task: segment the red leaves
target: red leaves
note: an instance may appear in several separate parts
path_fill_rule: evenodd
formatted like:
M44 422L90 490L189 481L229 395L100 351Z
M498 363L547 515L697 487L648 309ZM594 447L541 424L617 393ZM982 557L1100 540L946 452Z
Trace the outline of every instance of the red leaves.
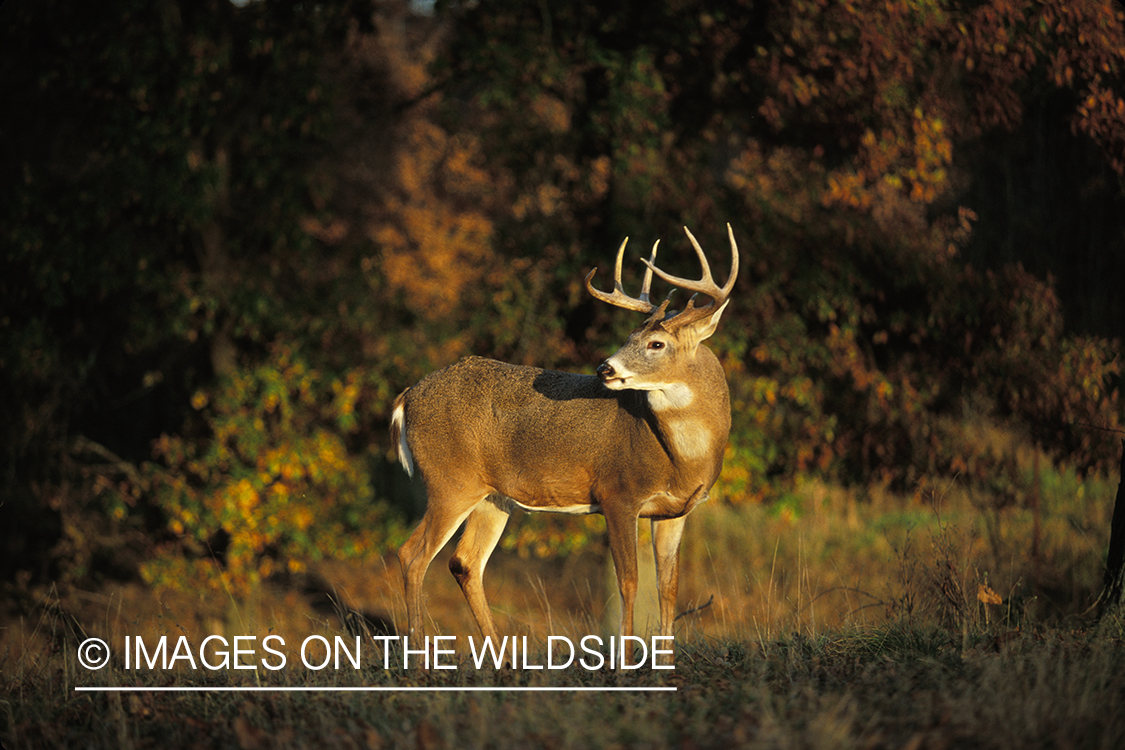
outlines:
M962 64L972 85L975 116L979 126L1014 128L1022 115L1020 99L1027 84L1035 85L1043 76L1057 87L1071 89L1079 96L1072 122L1076 132L1085 133L1100 145L1116 172L1125 174L1125 90L1120 81L1125 65L1125 15L1107 0L1078 3L1053 2L1033 3L1025 1L990 2L973 10L961 25L953 47L954 59Z

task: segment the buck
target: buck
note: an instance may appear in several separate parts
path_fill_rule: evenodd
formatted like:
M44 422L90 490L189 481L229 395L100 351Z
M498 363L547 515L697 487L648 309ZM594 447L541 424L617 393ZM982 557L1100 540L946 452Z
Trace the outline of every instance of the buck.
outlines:
M621 598L620 636L633 636L633 614L637 585L637 519L649 518L658 579L660 635L671 636L678 585L678 552L687 514L705 499L719 475L730 426L729 391L718 358L702 343L715 332L737 277L740 254L728 223L732 260L729 278L721 289L715 282L704 252L691 232L684 228L703 269L699 281L669 275L654 265L659 241L654 243L638 298L625 295L620 277L627 236L617 251L613 293L601 292L591 284L596 268L585 277L587 291L602 302L649 316L620 349L596 368L596 376L557 372L471 356L426 377L396 397L391 420L391 435L399 460L409 474L419 473L427 496L427 508L420 523L400 550L410 637L423 635L423 580L433 558L463 523L464 527L448 566L461 588L482 635L496 637L496 627L482 586L485 567L512 510L604 515ZM667 312L671 294L658 307L648 300L653 275L694 294L680 313ZM697 307L698 294L710 299Z

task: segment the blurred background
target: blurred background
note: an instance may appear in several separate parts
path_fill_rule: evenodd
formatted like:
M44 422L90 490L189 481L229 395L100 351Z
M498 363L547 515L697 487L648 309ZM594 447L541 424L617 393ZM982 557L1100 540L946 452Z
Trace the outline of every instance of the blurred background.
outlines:
M1120 2L886 2L493 2L141 0L9 0L0 11L0 175L0 586L8 619L51 605L103 622L174 601L183 622L222 623L233 607L257 607L266 626L328 596L393 623L404 620L394 551L420 516L419 498L392 457L387 428L392 398L422 376L467 354L590 374L640 320L588 297L581 278L596 265L604 282L620 239L630 236L626 289L639 285L639 255L662 237L662 266L679 275L699 274L681 227L691 227L725 279L728 221L742 249L742 271L719 333L709 342L728 372L734 421L723 476L685 539L683 608L710 605L681 621L706 633L821 626L928 611L947 621L1082 617L1099 592L1121 441L1121 340L1125 309L1125 18ZM508 628L591 630L612 603L600 518L520 517L508 525L489 592ZM430 577L431 615L444 627L475 633L456 587L439 562Z

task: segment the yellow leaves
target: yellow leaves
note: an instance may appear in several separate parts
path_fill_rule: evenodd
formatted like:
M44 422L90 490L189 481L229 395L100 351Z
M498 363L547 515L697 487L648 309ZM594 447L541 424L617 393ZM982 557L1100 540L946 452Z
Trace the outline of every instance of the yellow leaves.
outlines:
M746 462L733 460L724 460L720 477L718 483L721 494L729 497L738 489L746 488L755 477L753 477ZM734 451L733 447L728 446L727 452L730 459Z
M258 504L259 496L256 490L248 479L242 479L230 490L230 497L234 502L236 508L252 527L256 525L253 512Z
M200 390L193 394L190 401L192 408L198 411L204 409L209 403L209 399L206 393Z
M348 458L346 450L341 440L325 431L318 431L313 440L316 459L314 466L317 471L329 470L333 472L340 472L346 470Z
M537 557L542 558L554 555L565 555L586 546L592 538L596 538L604 534L604 521L596 515L545 518L550 514L532 514L522 517L518 526L509 533L505 534L500 543L503 549L514 550L522 557Z
M179 588L193 578L203 590L226 585L234 595L242 595L251 584L287 565L290 569L329 550L346 550L352 556L383 548L388 530L397 527L372 500L373 492L364 458L349 454L340 420L362 414L368 373L358 368L329 379L307 365L289 344L277 342L261 365L233 373L208 396L197 401L211 430L210 439L188 445L180 438L166 436L155 442L154 453L166 466L152 468L151 484L156 501L165 512L176 543L160 551L144 575L157 586ZM223 549L212 549L217 533L228 542ZM364 545L350 539L357 533L366 535ZM207 557L206 565L193 556Z

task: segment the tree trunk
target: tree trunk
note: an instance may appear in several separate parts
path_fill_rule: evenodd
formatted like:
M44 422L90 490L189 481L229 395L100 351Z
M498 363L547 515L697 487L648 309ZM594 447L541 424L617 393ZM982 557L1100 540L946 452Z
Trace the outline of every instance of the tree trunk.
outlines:
M1125 560L1125 440L1123 440L1121 464L1119 474L1119 482L1111 524L1111 534L1104 579L1099 617L1120 608L1122 603L1123 583L1122 577Z
M214 374L221 378L233 374L237 368L237 349L230 332L231 322L227 309L227 302L232 282L232 263L226 243L223 222L229 215L229 194L230 172L227 149L220 147L215 150L213 162L219 173L219 178L211 196L212 208L211 215L199 229L201 243L200 262L204 291L218 302L216 326L210 342L210 357Z

